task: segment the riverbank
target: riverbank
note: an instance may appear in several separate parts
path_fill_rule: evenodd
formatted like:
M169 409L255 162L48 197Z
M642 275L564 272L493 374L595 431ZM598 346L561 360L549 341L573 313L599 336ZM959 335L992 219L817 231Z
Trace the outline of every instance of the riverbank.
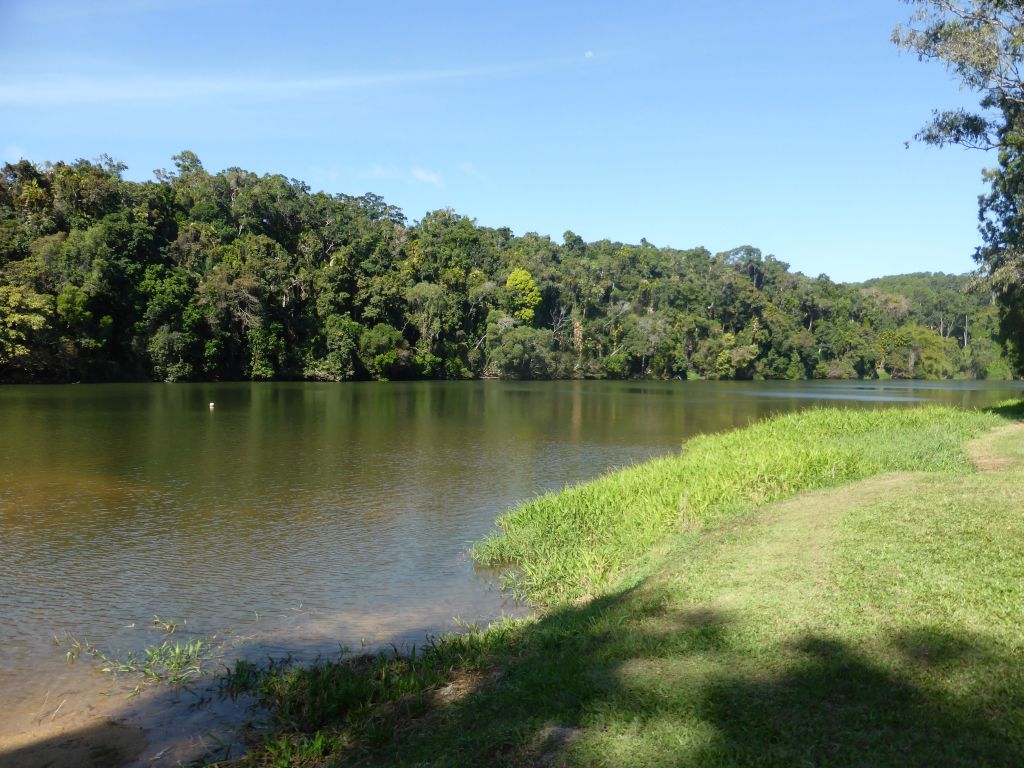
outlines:
M243 762L250 765L299 766L354 764L437 765L791 765L796 763L853 765L1014 765L1024 760L1024 715L1021 626L1024 602L1019 563L1024 560L1024 438L1018 405L983 413L941 408L855 412L822 410L783 416L741 431L692 440L680 456L658 460L528 503L501 519L501 534L476 548L480 559L513 565L512 585L543 608L537 617L437 640L407 656L384 655L301 667L237 667L227 681L229 691L256 692L275 718L275 726Z

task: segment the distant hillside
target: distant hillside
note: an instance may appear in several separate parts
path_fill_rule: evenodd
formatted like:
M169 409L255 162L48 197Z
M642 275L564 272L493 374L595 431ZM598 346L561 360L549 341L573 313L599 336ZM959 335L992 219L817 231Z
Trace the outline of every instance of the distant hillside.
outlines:
M1010 375L995 338L995 312L984 296L965 291L967 277L936 274L904 275L848 285L791 272L787 264L746 245L723 253L604 241L587 243L569 230L560 242L532 233L516 236L507 228L488 228L450 210L433 211L414 223L378 196L329 195L279 175L258 175L236 168L210 174L193 153L183 152L151 182L127 182L115 161L5 164L0 178L0 381L218 380L224 379L509 378L705 378L1004 377Z

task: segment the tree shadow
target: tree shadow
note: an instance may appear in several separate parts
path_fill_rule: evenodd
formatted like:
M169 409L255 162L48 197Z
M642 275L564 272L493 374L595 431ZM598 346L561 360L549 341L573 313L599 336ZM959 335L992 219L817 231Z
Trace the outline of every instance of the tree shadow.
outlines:
M111 721L100 721L77 729L5 751L0 751L0 768L104 768L127 765L141 756L147 743L143 729Z
M184 686L152 685L135 696L129 695L132 685L114 682L70 694L52 714L35 720L30 730L0 738L0 768L120 768L124 766L171 766L184 765L244 754L245 747L235 736L242 724L253 717L252 700L231 702L218 699L219 681L211 676Z
M674 611L647 590L642 598L628 592L552 613L513 640L498 673L486 677L455 701L438 701L415 722L404 724L374 750L354 750L340 757L340 765L534 765L939 766L1024 766L1024 744L1021 740L1024 699L1017 656L984 638L936 628L904 627L862 649L819 634L807 634L780 650L783 663L772 672L749 662L732 639L733 617L708 608ZM645 744L627 755L602 752L608 742L593 733L594 722L617 722L639 730L674 719L670 726L701 731L705 737L673 747ZM638 662L656 666L658 659L707 665L713 672L688 691L673 690L671 678L637 686L623 671ZM616 622L627 613L632 617L615 630ZM652 620L641 632L645 609Z
M891 655L879 660L835 640L811 634L795 646L804 658L778 676L767 680L728 676L713 682L705 691L701 716L716 727L717 738L693 757L692 764L735 765L1024 766L1024 745L1020 740L1020 719L1024 697L1019 688L1003 688L998 679L1015 668L1015 659L978 639L934 629L913 629L894 633L890 642ZM973 671L968 680L954 674L969 664ZM930 674L942 669L951 674ZM956 685L945 684L958 676Z
M435 696L427 709L414 721L400 724L377 745L359 745L338 757L340 765L554 765L563 760L579 736L589 711L608 706L622 697L621 666L639 658L659 659L689 653L699 654L727 652L728 615L708 607L674 608L666 593L643 586L593 600L584 606L565 606L520 629L501 647L501 656L485 660L493 671L477 676L456 697ZM631 716L642 716L645 707L642 700L631 701ZM650 625L645 631L636 631L637 622ZM444 755L437 752L438 743L444 744Z
M1024 399L1009 401L985 408L985 411L995 414L1011 421L1017 421L1024 420Z

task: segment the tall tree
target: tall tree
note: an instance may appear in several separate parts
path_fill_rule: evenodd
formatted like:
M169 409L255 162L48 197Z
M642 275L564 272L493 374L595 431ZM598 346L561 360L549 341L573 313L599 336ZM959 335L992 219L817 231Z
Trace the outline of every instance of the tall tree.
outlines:
M958 76L964 87L981 94L978 112L961 109L937 111L916 137L939 146L951 143L973 148L997 150L998 166L985 172L991 190L981 198L979 216L983 244L975 254L981 274L1001 305L1001 333L1019 372L1024 370L1024 77L1021 66L1024 53L1024 3L1019 0L905 0L916 9L909 21L893 30L893 41L899 46L917 53L922 60L937 60Z

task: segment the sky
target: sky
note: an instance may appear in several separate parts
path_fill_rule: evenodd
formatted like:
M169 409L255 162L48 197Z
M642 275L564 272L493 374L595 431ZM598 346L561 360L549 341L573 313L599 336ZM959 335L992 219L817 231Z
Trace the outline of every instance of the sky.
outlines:
M590 241L602 239L718 251L751 244L809 275L827 274L839 282L914 271L967 272L974 268L981 170L997 161L989 152L916 144L912 137L936 109L977 104L941 66L896 49L888 38L912 9L898 0L734 0L514 2L397 0L393 2L188 0L0 0L0 160L70 161L107 154L127 164L126 178L145 180L185 148L196 153L211 173L230 167L288 176L330 193L379 193L414 222L433 209L451 208L483 225L546 234L560 242L567 229Z

